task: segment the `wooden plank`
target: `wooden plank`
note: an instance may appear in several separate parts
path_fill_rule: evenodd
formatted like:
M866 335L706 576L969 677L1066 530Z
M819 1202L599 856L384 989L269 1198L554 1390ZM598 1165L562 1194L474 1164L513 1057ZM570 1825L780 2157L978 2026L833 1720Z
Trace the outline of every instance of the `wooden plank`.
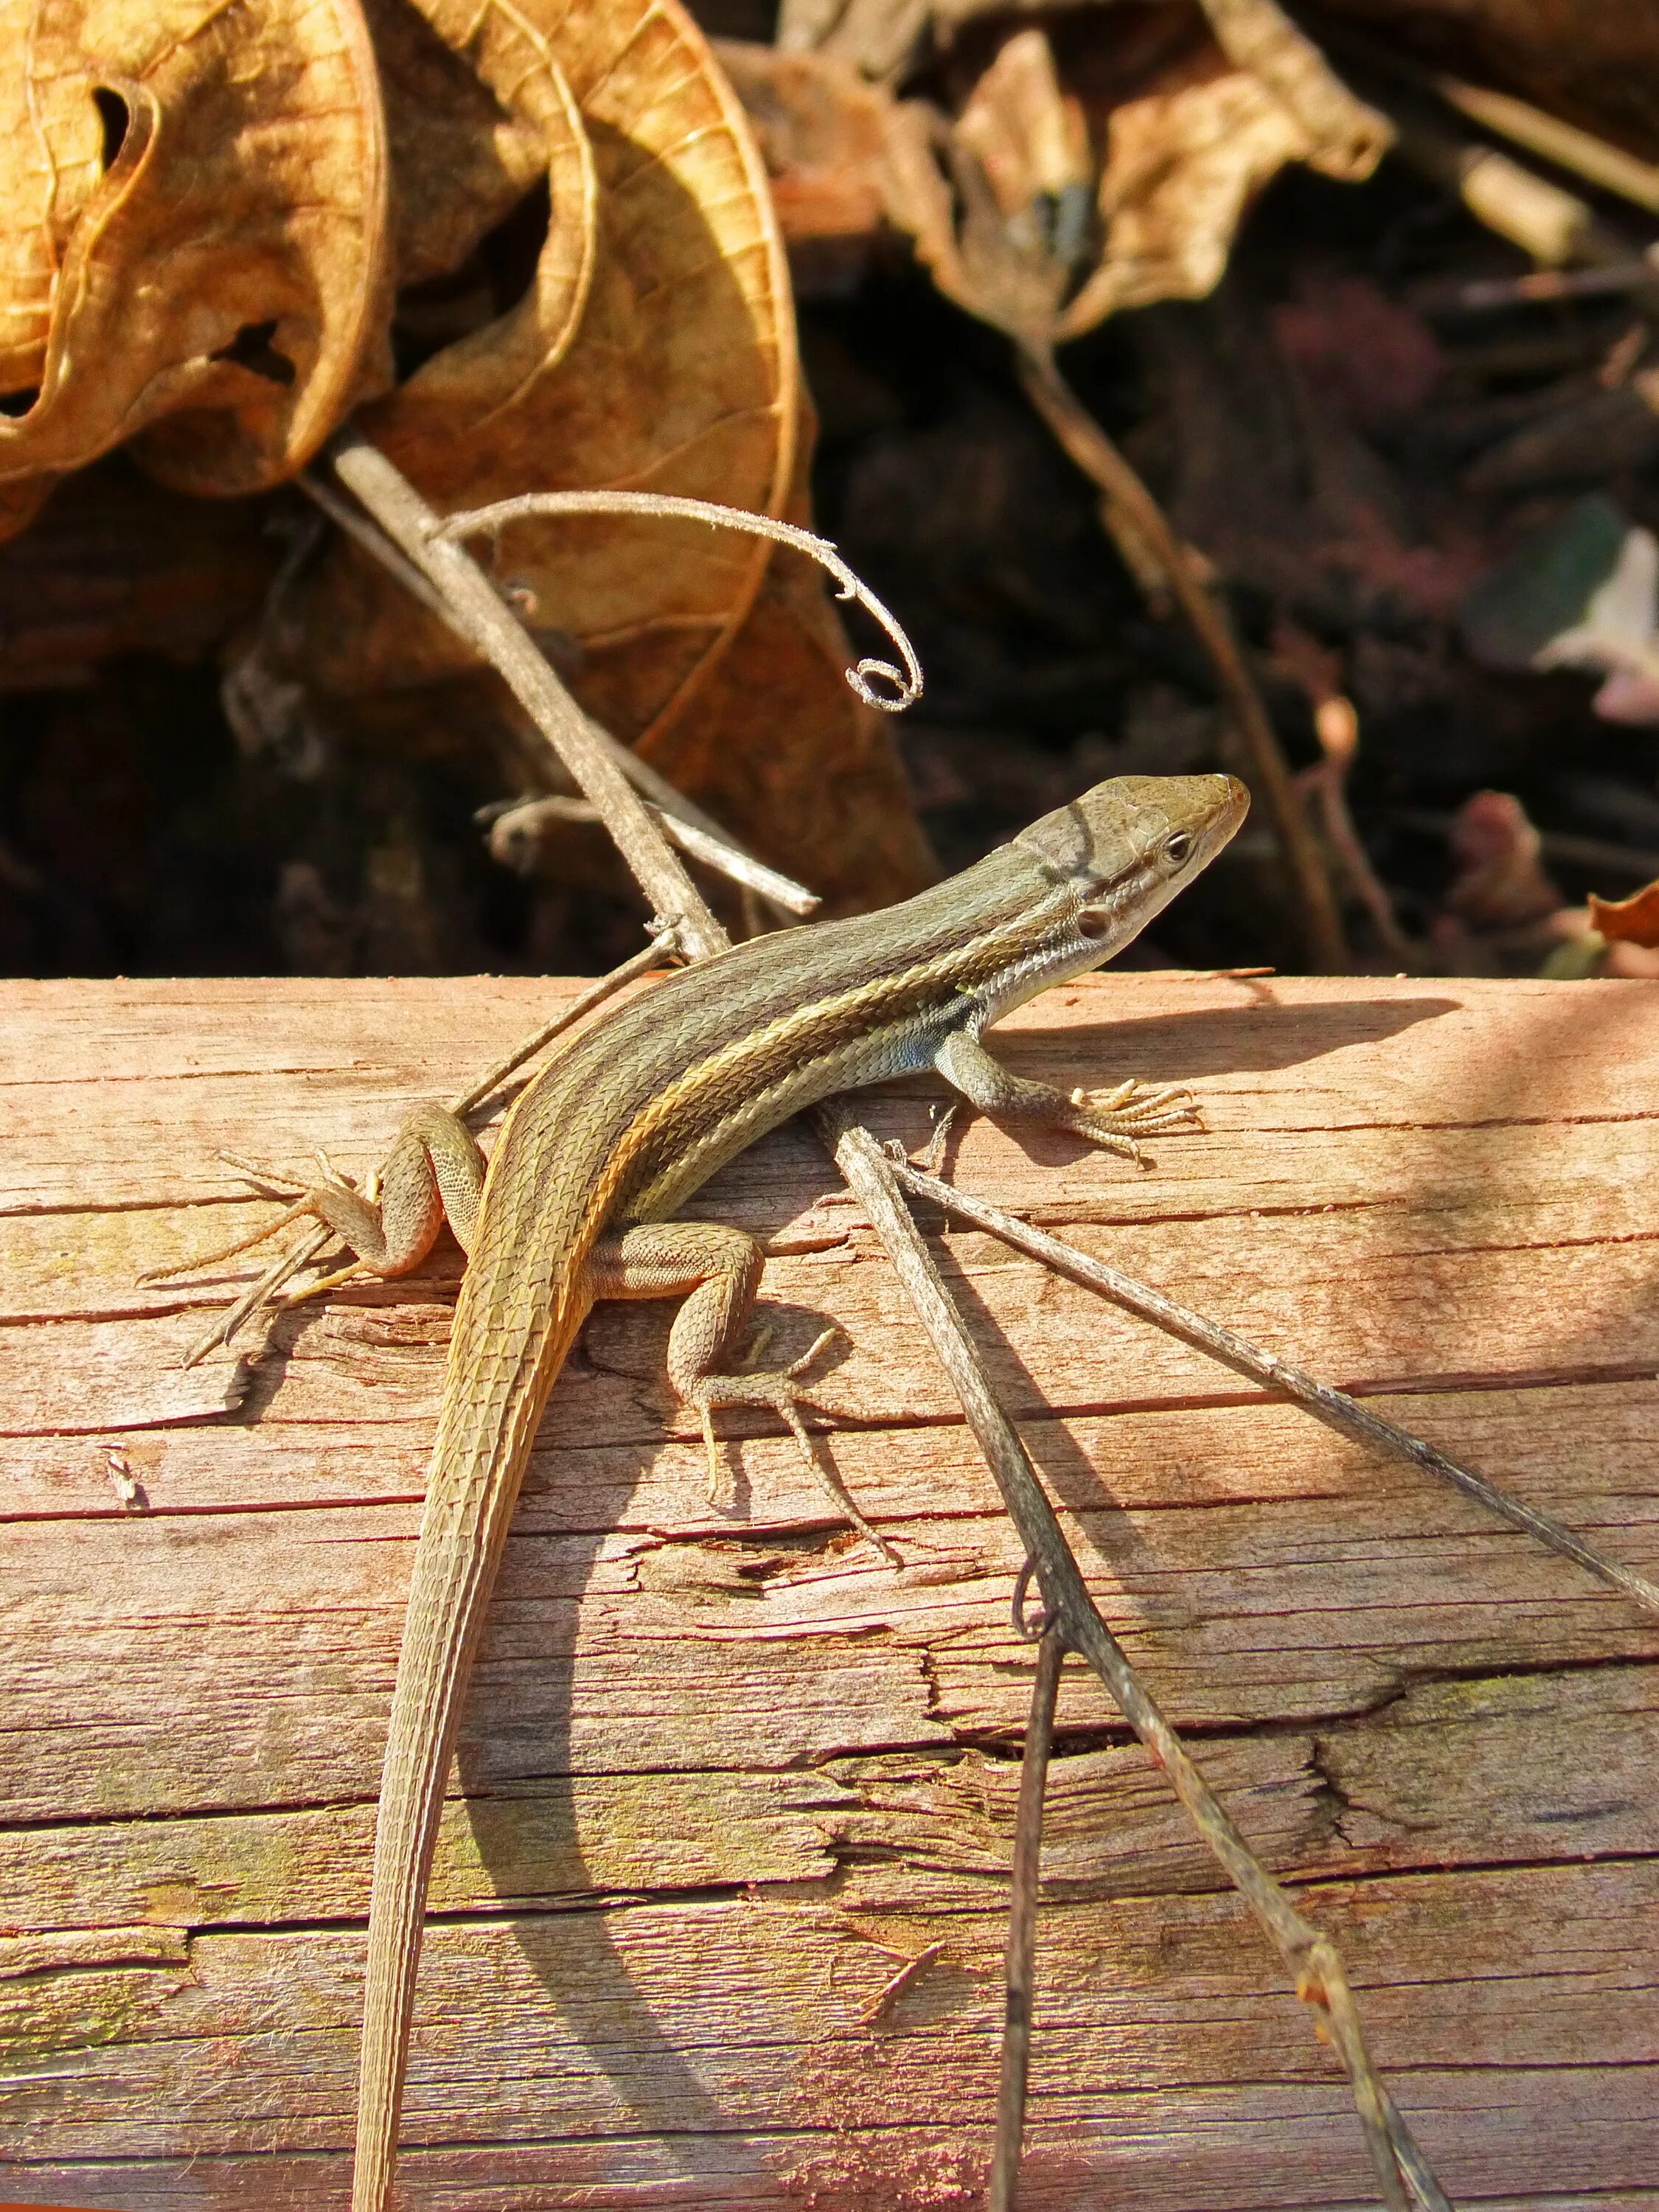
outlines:
M842 1529L767 1421L732 1416L733 1496L711 1506L700 1450L662 1381L665 1310L602 1308L555 1395L526 1482L446 1809L407 2116L407 2206L929 2206L975 2201L988 2146L1006 1870L1030 1659L1006 1626L1018 1548L876 1247L803 1135L785 1131L718 1180L699 1210L760 1227L781 1349L838 1322L821 1390L837 1466L907 1560L895 1573ZM458 1255L448 1248L417 1280L288 1316L253 1352L183 1376L171 1362L251 1263L142 1291L132 1275L270 1218L214 1158L218 1148L367 1166L410 1099L453 1091L568 987L494 981L15 985L0 1051L0 1516L8 1521L0 1669L0 2029L7 2122L0 2197L133 2211L344 2203L373 1798ZM949 1237L945 1258L1110 1620L1257 1846L1346 1948L1376 2051L1454 2194L1528 2212L1657 2212L1659 1995L1649 1940L1659 1874L1659 1632L1571 1566L980 1237ZM1327 1376L1387 1392L1384 1409L1653 1572L1659 1565L1659 1310L1652 1294L1659 1053L1656 988L1131 975L1067 987L1011 1024L1010 1061L1054 1080L1194 1079L1209 1131L1163 1142L1148 1173L972 1123L951 1171ZM1253 1929L1095 1684L1067 1670L1048 1838L1029 2204L1271 2208L1370 2201L1347 2099ZM916 1088L872 1099L874 1125L916 1142L927 1110ZM943 1946L887 2011L871 2010L899 1963ZM112 1451L142 1487L134 1510L111 1484Z

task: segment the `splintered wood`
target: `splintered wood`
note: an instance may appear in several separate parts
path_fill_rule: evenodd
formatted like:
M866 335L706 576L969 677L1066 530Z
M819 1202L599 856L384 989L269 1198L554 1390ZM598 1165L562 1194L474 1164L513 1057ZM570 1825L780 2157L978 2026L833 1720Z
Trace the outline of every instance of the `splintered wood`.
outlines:
M977 2203L988 2161L1016 1757L1034 1657L1008 1624L1018 1547L884 1257L804 1132L783 1131L726 1172L697 1205L767 1237L766 1304L783 1358L838 1323L819 1386L839 1471L907 1561L896 1572L842 1527L767 1419L724 1415L732 1495L709 1504L701 1443L665 1389L666 1306L603 1306L554 1392L472 1686L431 1896L399 2168L406 2208L933 2208ZM141 1291L132 1278L271 1217L216 1154L373 1166L411 1100L454 1092L575 986L453 981L11 984L0 1082L6 1748L0 1860L6 2124L0 2197L138 2212L344 2204L375 1792L458 1253L402 1286L356 1287L189 1372L177 1359L259 1258ZM1659 1632L1626 1601L1408 1467L1377 1457L981 1236L951 1234L946 1265L1110 1622L1254 1844L1343 1949L1376 2059L1451 2195L1522 2211L1659 2206ZM954 1146L953 1176L1351 1390L1651 1574L1659 1565L1659 985L1240 979L1130 974L1053 992L1001 1032L1011 1066L1063 1083L1192 1082L1208 1129L1160 1140L1150 1170L974 1121ZM1239 2212L1372 2201L1349 2095L1259 1935L1090 1676L1064 1675L1044 1863L1025 2207ZM878 1134L926 1141L921 1089L869 1097Z

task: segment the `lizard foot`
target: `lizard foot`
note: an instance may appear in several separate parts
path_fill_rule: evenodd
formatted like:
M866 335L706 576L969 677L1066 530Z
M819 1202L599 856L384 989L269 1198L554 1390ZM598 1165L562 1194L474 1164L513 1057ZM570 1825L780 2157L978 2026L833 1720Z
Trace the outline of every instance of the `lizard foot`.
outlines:
M1141 1165L1147 1164L1138 1139L1162 1132L1203 1127L1200 1107L1192 1093L1182 1085L1147 1091L1131 1078L1097 1100L1081 1088L1069 1093L1073 1113L1066 1116L1060 1126Z
M331 1224L327 1201L336 1193L350 1200L361 1197L356 1187L335 1167L325 1152L319 1150L315 1155L320 1180L309 1184L281 1170L225 1151L217 1156L256 1185L293 1200L278 1217L240 1239L181 1261L148 1271L135 1279L142 1286L220 1264L255 1248L307 1216ZM307 1297L362 1270L356 1265L298 1294Z
M833 1328L824 1330L806 1352L785 1369L713 1374L700 1377L685 1393L684 1403L698 1414L708 1455L709 1475L708 1493L711 1504L719 1504L725 1489L712 1416L718 1408L732 1406L768 1407L788 1426L811 1475L840 1512L892 1565L904 1564L896 1549L866 1519L817 1447L802 1419L799 1407L812 1402L796 1380L839 1332Z

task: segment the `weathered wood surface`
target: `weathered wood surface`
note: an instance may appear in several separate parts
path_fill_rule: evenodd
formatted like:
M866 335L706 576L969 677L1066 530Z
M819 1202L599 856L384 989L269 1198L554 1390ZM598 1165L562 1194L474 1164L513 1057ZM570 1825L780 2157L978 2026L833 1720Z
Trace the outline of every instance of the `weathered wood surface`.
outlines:
M1017 1547L883 1258L804 1134L784 1132L710 1187L703 1209L762 1229L781 1349L796 1350L823 1314L846 1331L823 1382L842 1472L909 1562L896 1573L839 1528L767 1421L736 1417L737 1513L717 1511L662 1376L665 1308L602 1308L554 1394L474 1686L435 1879L404 2129L404 2203L416 2208L950 2207L979 2202L988 2142L1016 1748L1031 1662L1007 1626ZM371 1164L411 1098L448 1093L541 1014L559 986L483 981L9 985L0 1034L0 1505L5 1528L0 2197L143 2212L344 2203L374 1796L457 1255L410 1283L297 1310L252 1359L173 1364L240 1272L140 1291L132 1275L267 1217L215 1152ZM980 1237L951 1236L948 1263L1111 1620L1255 1842L1346 1952L1376 2053L1455 2197L1522 2212L1659 2208L1659 1632L1623 1601L1407 1468L1376 1459ZM974 1123L952 1170L1337 1382L1390 1394L1386 1409L1652 1572L1659 1566L1659 987L1251 980L1133 974L1053 993L1006 1032L1012 1064L1068 1082L1190 1079L1206 1097L1209 1132L1163 1141L1151 1173ZM1255 1930L1083 1671L1064 1684L1041 1930L1029 2207L1226 2212L1370 2201L1349 2101ZM872 1098L880 1132L921 1138L921 1097ZM884 2012L874 2002L899 1966L943 1946ZM107 1470L115 1449L143 1491L124 1509Z

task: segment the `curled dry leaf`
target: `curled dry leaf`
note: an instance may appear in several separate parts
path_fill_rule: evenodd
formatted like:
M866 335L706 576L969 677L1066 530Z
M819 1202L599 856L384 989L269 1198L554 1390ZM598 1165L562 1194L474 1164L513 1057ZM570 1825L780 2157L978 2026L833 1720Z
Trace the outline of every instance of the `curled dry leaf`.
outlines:
M1319 49L1273 0L1200 0L1216 40L1229 59L1251 75L1293 117L1306 143L1308 164L1340 180L1358 181L1369 177L1394 139L1393 127L1379 112L1356 98L1330 69Z
M382 112L369 38L354 0L253 0L228 9L205 0L128 0L94 9L81 0L13 1L0 56L0 100L11 124L0 180L0 353L7 384L0 438L0 528L21 526L52 478L138 434L139 458L173 487L220 495L254 490L292 474L333 427L379 361L389 300L386 270L386 167Z
M538 185L550 169L546 133L531 101L515 109L505 106L409 0L366 0L365 9L380 74L393 185L391 214L391 255L398 291L441 280L460 269L481 240ZM550 111L562 137L568 127L560 101ZM591 219L580 206L564 210L565 221ZM486 319L471 301L463 303L474 325ZM398 323L409 319L409 302L399 300Z
M441 351L362 418L364 428L440 510L449 513L528 490L611 486L684 494L778 514L792 475L799 380L787 276L761 166L738 102L696 28L673 0L491 8L479 16L450 0L428 0L428 21L512 115L533 112L551 142L553 215L531 294L504 316ZM494 568L532 623L555 626L582 648L575 679L585 704L619 735L653 744L731 641L756 595L769 551L763 542L626 517L519 520L501 532ZM467 649L356 548L342 544L288 602L292 671L337 698L429 681L472 665ZM574 221L576 149L592 167L592 227Z
M1081 336L1118 309L1208 293L1220 279L1237 225L1250 199L1285 163L1296 159L1351 179L1369 174L1390 139L1387 122L1352 97L1270 0L1206 0L1209 27L1194 10L1186 40L1164 58L1152 82L1128 96L1080 82L1075 93L1060 82L1045 31L1019 30L1006 41L953 122L924 101L901 102L890 123L891 217L911 233L942 290L988 321L1045 346ZM1094 60L1103 79L1115 30L1111 15L1098 18Z
M1252 69L1231 66L1214 47L1200 44L1148 93L1118 105L1105 119L1106 155L1099 178L1098 206L1103 240L1097 266L1059 319L1058 337L1078 337L1115 312L1170 298L1201 298L1220 281L1238 224L1251 200L1287 161L1300 161L1355 179L1370 173L1388 141L1380 118L1370 133L1349 125L1348 110L1359 107L1338 85L1330 137L1318 136L1309 123L1322 105L1307 96L1295 107Z

